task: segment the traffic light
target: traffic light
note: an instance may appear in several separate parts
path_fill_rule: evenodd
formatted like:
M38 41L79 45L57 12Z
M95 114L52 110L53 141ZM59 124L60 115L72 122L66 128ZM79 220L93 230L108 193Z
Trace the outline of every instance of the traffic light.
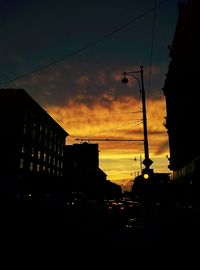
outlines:
M146 168L142 170L142 173L143 179L148 180L153 174L153 169Z
M144 173L143 176L144 179L149 179L149 174L148 173Z

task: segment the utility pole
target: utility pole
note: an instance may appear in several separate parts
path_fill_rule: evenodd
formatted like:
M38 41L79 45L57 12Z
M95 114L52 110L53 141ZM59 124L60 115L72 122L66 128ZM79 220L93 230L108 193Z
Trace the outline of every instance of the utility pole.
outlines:
M142 102L143 121L143 126L144 144L144 152L145 158L142 163L146 166L145 167L144 171L147 172L150 170L150 167L153 162L149 157L148 138L147 131L147 127L146 108L146 102L144 85L143 72L143 66L140 66L140 70L127 72L124 72L122 80L122 83L128 83L128 79L127 76L130 76L134 78L138 82L139 88L141 94ZM140 73L140 81L134 74L136 73Z

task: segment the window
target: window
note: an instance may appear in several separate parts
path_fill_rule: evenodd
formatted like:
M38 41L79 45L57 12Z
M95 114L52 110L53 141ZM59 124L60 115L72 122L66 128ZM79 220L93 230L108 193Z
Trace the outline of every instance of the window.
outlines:
M56 145L54 145L54 150L56 153Z
M31 151L31 157L34 157L35 151L35 150L32 146Z
M44 144L46 147L47 145L47 139L45 137Z
M24 167L24 159L22 158L20 158L20 164L19 165L20 169L23 169Z
M41 151L38 151L38 159L42 158L41 157Z
M33 129L32 132L32 138L35 139L36 133L35 129Z
M21 153L25 153L25 148L24 144L22 144L21 149Z
M44 153L43 160L46 161L47 157L46 153Z
M40 166L41 165L37 164L37 172L41 171L40 170Z
M33 162L30 162L30 168L29 166L30 171L33 171Z
M24 124L23 129L23 134L26 134L27 132L27 126L28 125Z

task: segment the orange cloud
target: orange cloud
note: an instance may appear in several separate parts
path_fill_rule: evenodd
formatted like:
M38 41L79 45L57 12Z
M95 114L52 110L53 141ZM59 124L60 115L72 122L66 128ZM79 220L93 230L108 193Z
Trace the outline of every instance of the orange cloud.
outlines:
M112 96L107 95L110 100L110 107L100 106L97 99L90 108L83 104L78 105L74 100L70 100L66 106L47 106L46 109L49 114L70 134L67 140L67 144L80 143L74 139L78 138L91 139L96 139L96 141L91 141L91 143L98 143L100 152L100 166L105 170L108 175L108 179L115 182L120 181L123 179L130 180L140 168L140 164L135 168L133 162L134 157L144 156L143 141L139 142L121 142L109 141L101 142L97 139L119 139L128 140L130 139L143 140L143 130L141 106L141 102L131 97L125 97L120 100L112 100ZM160 171L168 171L167 165L167 161L165 157L168 153L168 139L166 130L163 125L165 114L165 102L164 98L159 100L148 100L147 109L147 118L149 145L150 158L163 160L163 164L160 160L158 165L154 162L152 167Z

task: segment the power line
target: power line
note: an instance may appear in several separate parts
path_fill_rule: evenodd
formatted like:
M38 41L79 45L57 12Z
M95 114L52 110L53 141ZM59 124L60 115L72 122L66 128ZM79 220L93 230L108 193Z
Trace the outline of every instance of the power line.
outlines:
M156 8L157 2L158 1L154 0L154 4L153 19L152 33L151 38L151 42L150 57L149 75L148 82L147 95L149 95L151 82L152 69L153 57L154 42L155 38L155 32L156 16Z
M111 139L107 138L105 139L101 139L95 138L97 139L91 138L77 138L74 140L81 141L100 141L115 142L128 142L126 141L131 142L140 142L145 140L142 139Z
M170 0L164 0L152 8L144 12L140 15L132 19L128 22L113 30L108 33L104 34L101 38L97 39L78 49L66 55L48 63L47 64L37 68L18 76L14 77L13 79L2 82L0 82L0 85L6 84L12 82L10 81L15 81L31 75L42 70L67 59L79 54L93 46L105 40L116 33L121 31L130 25L134 23L140 19L147 15L156 9L168 2Z
M8 81L9 79L9 83L12 83L16 88L16 84L14 80L10 79L7 75L8 74L3 73L5 72L0 71L0 74L4 76Z
M94 135L99 134L105 132L114 130L122 128L133 124L132 120L131 122L127 123L129 124L123 125L122 125L108 129L102 130L98 132L91 134L89 135L92 136L96 136ZM138 122L141 123L141 122L142 121Z
M90 137L90 139L93 135L93 137L101 133L105 133L104 132L116 130L124 127L129 126L133 124L132 121L127 124L123 125L121 125L117 126L112 128L103 130L93 133L89 135L88 135L87 139L88 138ZM141 124L142 122L143 121L138 121L138 124ZM74 135L73 137L75 137Z
M78 116L71 116L61 117L64 118L78 118L82 117L80 118L85 117L91 117L89 116L94 117L109 116L116 115L129 114L133 114L140 113L143 111L138 111L134 112L130 112L118 113L104 114L99 115L95 114L91 114Z
M68 126L69 125L77 123L76 124L78 123L81 124L85 123L84 124L89 121L89 117L88 119L85 120L87 121L77 121L79 120L73 121L68 121L66 122ZM139 122L140 125L142 123L142 119L132 119L134 120L130 120L134 123L135 123L136 127L137 126ZM59 123L60 120L56 118L55 118ZM92 121L91 122L92 124Z

